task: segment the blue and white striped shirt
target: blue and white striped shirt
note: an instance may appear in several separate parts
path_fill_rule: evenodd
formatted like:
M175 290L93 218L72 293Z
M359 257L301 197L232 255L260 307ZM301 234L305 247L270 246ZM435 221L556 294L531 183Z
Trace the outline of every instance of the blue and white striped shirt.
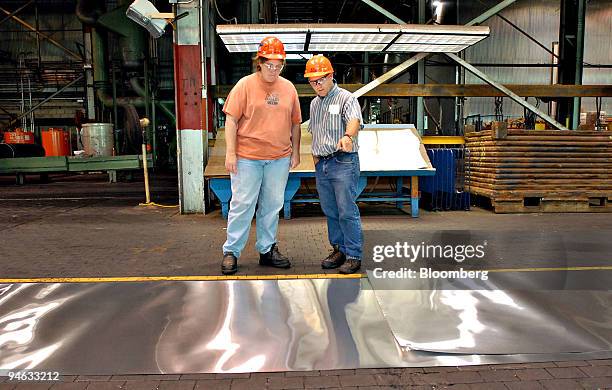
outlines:
M316 96L311 102L310 109L310 119L308 131L312 133L312 154L316 156L325 156L333 153L337 151L336 146L345 133L347 123L354 119L358 119L362 129L363 127L363 121L359 104L356 98L348 91L341 88L334 82L334 86L325 97ZM354 138L352 152L358 152L358 147L357 138Z

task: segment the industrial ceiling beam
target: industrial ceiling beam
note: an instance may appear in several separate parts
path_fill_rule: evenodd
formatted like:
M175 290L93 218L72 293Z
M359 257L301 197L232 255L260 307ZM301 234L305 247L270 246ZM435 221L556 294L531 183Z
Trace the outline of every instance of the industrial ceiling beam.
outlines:
M377 78L357 90L352 94L356 97L360 97L384 83L398 76L404 72L409 68L423 59L427 57L430 53L418 53L409 59Z
M0 25L1 25L5 22L10 19L14 16L20 12L28 6L34 2L34 0L30 0L25 4L20 7L1 20L0 21Z
M477 17L472 20L465 25L470 26L478 25L482 23L493 16L497 14L509 6L516 2L516 0L505 0L496 5Z
M394 97L401 98L422 96L427 97L494 97L507 96L502 92L487 84L426 84L392 83L378 86L375 91L366 92L363 96L374 97ZM589 97L612 97L612 85L560 85L508 84L503 85L516 94L522 97L554 98ZM316 96L309 84L294 84L300 97ZM226 97L234 85L217 85L214 92L215 97ZM351 92L356 91L365 84L339 84L339 86Z
M389 19L399 24L407 24L406 22L399 18L394 15L377 4L370 0L360 0L364 3L375 9L375 10L379 12Z
M1 7L0 6L0 11L5 13L9 17L15 21L38 35L42 38L48 41L55 46L63 50L71 56L76 59L80 61L82 60L82 57L77 53L67 48L63 45L54 39L47 35L37 30L37 29L15 15L11 15L11 12Z
M361 96L382 84L398 76L419 61L429 56L429 53L419 53L372 81L353 93L356 98ZM517 0L506 0L488 10L483 14L467 23L466 26L473 26L482 23L491 17L514 3ZM401 19L397 18L396 19L401 21Z
M558 122L547 114L542 111L519 96L503 85L493 80L484 73L458 56L452 53L444 53L450 58L493 87L501 91L517 103L533 112L550 124L560 130L570 130Z

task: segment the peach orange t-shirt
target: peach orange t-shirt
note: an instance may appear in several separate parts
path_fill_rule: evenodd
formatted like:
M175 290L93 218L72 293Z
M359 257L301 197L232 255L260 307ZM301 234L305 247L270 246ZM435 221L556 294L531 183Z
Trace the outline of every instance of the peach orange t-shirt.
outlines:
M281 76L273 83L268 83L262 80L258 72L244 77L233 87L226 100L223 111L237 119L238 123L236 149L237 157L259 160L268 160L282 158L291 155L291 129L292 125L301 123L301 112L297 92L292 83Z

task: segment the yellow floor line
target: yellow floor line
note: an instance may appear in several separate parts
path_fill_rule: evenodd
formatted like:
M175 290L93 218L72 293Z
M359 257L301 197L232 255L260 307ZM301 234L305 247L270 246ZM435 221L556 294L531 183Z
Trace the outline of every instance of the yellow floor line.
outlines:
M493 272L532 272L555 271L582 271L605 270L612 270L612 266L586 266L582 267L579 266L575 267L552 267L548 268L544 267L540 268L536 267L532 268L522 268L490 269L486 271Z
M197 276L155 276L113 277L83 277L53 278L26 278L0 279L0 283L99 283L122 282L142 282L165 281L217 281L240 280L275 280L298 279L348 279L365 278L366 274L352 274L348 275L340 274L305 274L301 275L293 274L280 274L278 275L242 275L220 276L209 275ZM563 271L583 271L606 270L612 270L612 266L579 266L575 267L546 267L493 269L483 270L494 273L511 272L530 272Z
M122 282L142 282L165 281L217 281L240 280L274 280L297 279L352 279L365 277L365 275L359 274L344 275L340 274L313 274L297 275L242 275L220 276L154 276L132 277L83 277L57 278L26 278L0 279L0 283L99 283Z

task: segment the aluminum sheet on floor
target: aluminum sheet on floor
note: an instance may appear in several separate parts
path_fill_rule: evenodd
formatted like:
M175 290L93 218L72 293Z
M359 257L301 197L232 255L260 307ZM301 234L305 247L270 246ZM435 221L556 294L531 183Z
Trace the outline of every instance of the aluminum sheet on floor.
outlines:
M122 283L92 284L17 284L0 286L0 368L43 368L75 373L97 372L114 373L120 372L141 373L241 372L331 369L376 366L401 366L402 354L380 312L372 291L361 290L359 280L295 280Z
M56 371L62 374L119 374L263 372L344 369L376 367L407 367L529 362L538 361L611 358L611 352L594 352L579 354L490 355L443 354L408 350L398 344L380 310L375 293L366 279L290 280L185 282L181 281L130 283L0 284L0 370L30 369Z
M434 352L468 354L511 354L576 353L612 350L612 290L585 290L585 286L610 286L610 271L581 271L563 276L562 284L552 283L558 287L569 286L577 289L542 289L550 279L559 278L560 272L516 272L492 274L487 281L468 279L379 279L369 273L369 278L382 311L400 346L415 350ZM520 289L505 289L501 287L512 287Z

